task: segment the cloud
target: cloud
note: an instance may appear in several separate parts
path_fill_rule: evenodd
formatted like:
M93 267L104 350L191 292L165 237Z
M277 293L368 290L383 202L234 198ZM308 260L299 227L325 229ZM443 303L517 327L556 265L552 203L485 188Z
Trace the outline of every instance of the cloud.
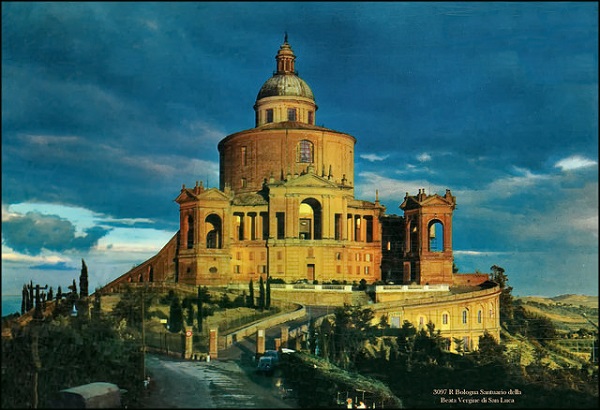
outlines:
M420 162L426 162L431 160L432 158L430 154L426 153L422 153L417 156L417 160Z
M356 198L366 198L375 196L375 190L378 191L380 200L389 200L394 201L392 208L398 207L407 192L412 196L425 186L429 187L431 185L426 181L407 181L397 180L385 177L373 172L363 172L359 174L360 181L356 186Z
M511 252L501 252L495 251L491 252L485 251L463 250L453 250L453 254L455 255L476 256L485 256L504 255L511 254Z
M382 161L388 158L389 156L390 155L385 155L381 156L376 154L361 154L360 157L361 158L365 159L371 162L380 161Z
M62 261L61 262L53 263L48 263L30 266L29 268L31 269L42 270L49 270L70 271L79 270L79 268L77 267L69 266L66 262Z
M52 264L56 264L68 262L70 261L70 258L60 255L53 254L49 255L45 253L38 255L29 255L13 252L15 251L8 247L3 243L2 248L2 262L25 263Z
M591 160L578 155L574 155L563 159L557 162L553 167L559 168L563 171L568 171L588 167L592 166L597 164L597 161Z
M46 215L36 212L28 212L24 215L14 216L3 222L2 236L5 244L18 252L33 255L40 254L43 249L61 252L69 250L87 251L94 246L100 238L106 235L110 230L100 227L85 228L83 236L75 236L75 226L69 221L54 215Z

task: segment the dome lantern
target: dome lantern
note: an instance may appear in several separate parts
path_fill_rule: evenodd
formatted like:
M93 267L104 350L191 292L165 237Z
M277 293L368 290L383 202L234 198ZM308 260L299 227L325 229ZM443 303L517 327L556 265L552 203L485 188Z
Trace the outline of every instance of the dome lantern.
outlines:
M297 74L294 68L295 56L292 49L287 40L287 31L284 38L284 42L281 46L276 56L277 66L277 74Z
M284 41L281 45L276 56L276 70L271 77L262 86L258 94L254 105L256 126L285 121L291 121L307 123L313 125L315 124L315 113L317 109L313 92L306 82L299 77L295 69L295 61L296 57L288 41L287 33L285 33Z

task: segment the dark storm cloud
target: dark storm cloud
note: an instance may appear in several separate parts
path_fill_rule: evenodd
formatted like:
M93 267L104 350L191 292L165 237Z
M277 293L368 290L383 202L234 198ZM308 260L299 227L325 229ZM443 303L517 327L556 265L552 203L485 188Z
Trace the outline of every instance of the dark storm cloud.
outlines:
M2 235L6 244L16 251L30 255L39 255L43 249L54 251L66 251L70 250L81 251L86 251L97 244L98 240L107 234L109 230L100 227L86 228L84 236L75 236L75 228L71 222L53 215L44 215L34 212L29 212L22 216L15 216L2 222Z

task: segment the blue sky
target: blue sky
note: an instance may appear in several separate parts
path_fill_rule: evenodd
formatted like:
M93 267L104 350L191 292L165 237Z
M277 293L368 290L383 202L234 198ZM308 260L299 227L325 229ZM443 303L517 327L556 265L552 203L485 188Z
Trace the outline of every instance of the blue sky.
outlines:
M373 202L376 189L389 214L397 214L405 192L443 193L448 187L457 198L453 227L454 259L461 272L488 272L494 263L504 268L516 295L552 296L569 293L598 295L598 4L594 2L492 2L472 3L385 2L103 3L3 2L2 7L2 295L18 294L25 281L65 287L79 276L82 257L89 269L91 289L106 283L155 254L178 230L178 207L174 200L183 184L218 187L218 142L228 134L254 127L253 105L260 87L273 74L276 53L286 32L297 57L296 69L313 90L318 105L317 124L356 136L355 197Z

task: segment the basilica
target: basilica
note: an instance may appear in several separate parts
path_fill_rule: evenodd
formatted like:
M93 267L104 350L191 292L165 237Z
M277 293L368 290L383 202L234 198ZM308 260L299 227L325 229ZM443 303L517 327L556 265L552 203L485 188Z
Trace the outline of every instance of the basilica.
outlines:
M356 137L343 132L316 125L318 107L312 89L297 73L295 63L296 57L286 36L275 56L275 70L259 89L254 106L254 127L225 136L218 144L220 167L219 187L205 187L199 181L192 186L183 185L175 200L179 207L179 230L156 255L108 284L108 289L130 282L172 282L186 285L216 287L247 284L261 279L290 285L300 283L317 285L312 292L294 293L293 286L273 295L307 304L314 302L342 304L353 300L318 294L325 284L348 285L366 283L376 287L376 302L385 304L385 312L397 326L405 319L422 324L432 320L455 335L472 339L486 330L499 337L498 306L499 291L486 274L460 274L455 271L452 246L452 217L457 201L448 188L443 194L427 194L423 188L411 195L407 192L400 206L403 216L386 214L386 208L377 199L370 201L355 197L354 161ZM467 329L465 311L473 318Z

